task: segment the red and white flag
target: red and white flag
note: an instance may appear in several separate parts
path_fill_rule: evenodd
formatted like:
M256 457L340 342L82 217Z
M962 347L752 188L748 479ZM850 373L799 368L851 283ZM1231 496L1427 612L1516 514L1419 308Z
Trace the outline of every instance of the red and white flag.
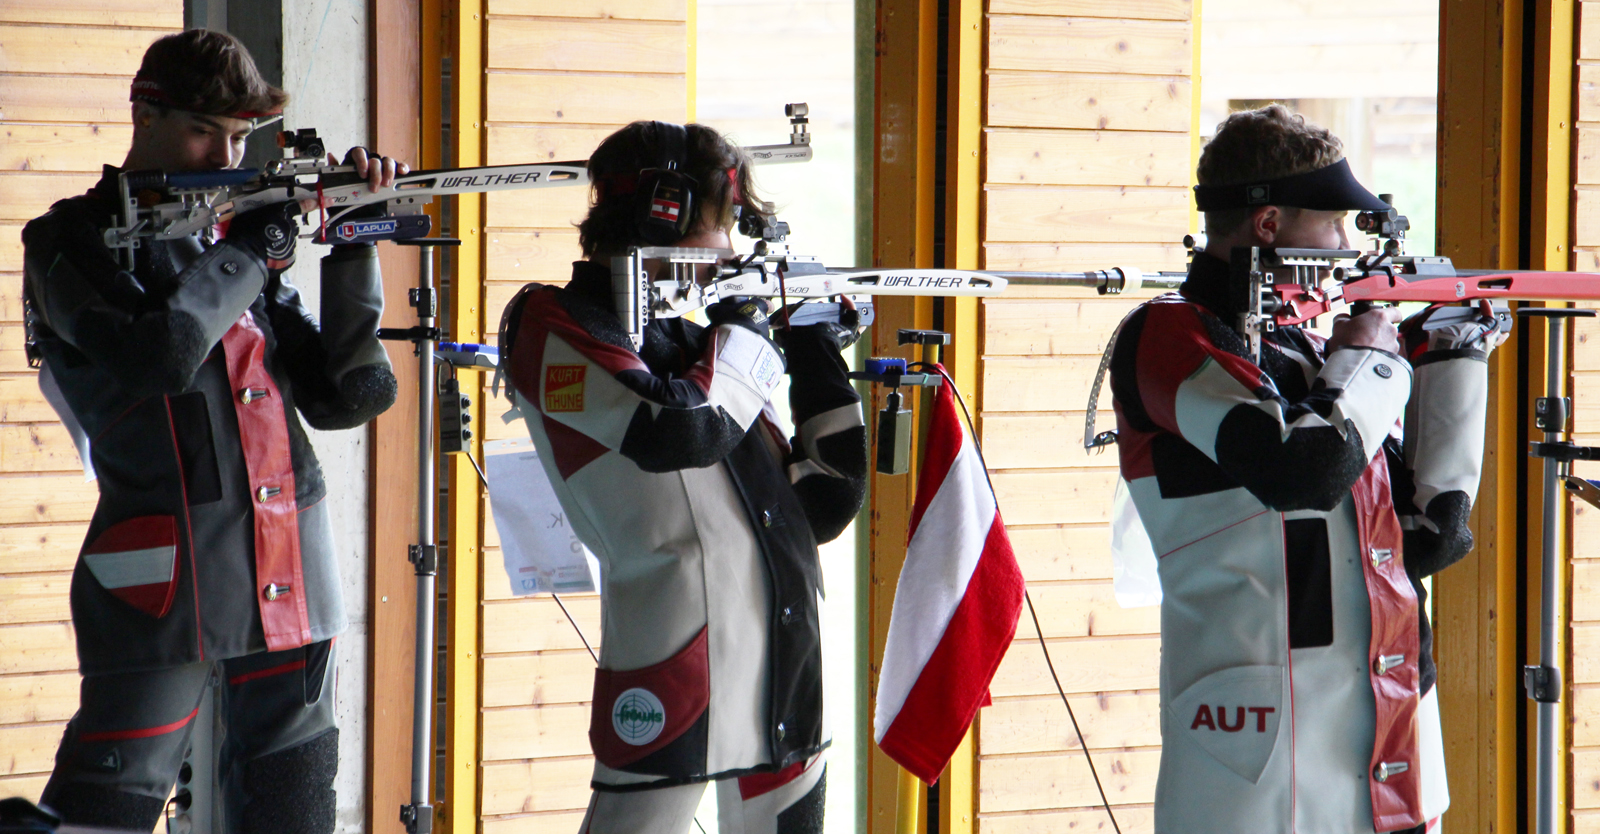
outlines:
M975 444L959 420L949 385L938 386L910 526L908 549L896 591L878 689L874 725L877 744L892 759L928 784L936 781L965 734L980 707L989 704L988 686L1014 635L1024 597L1024 583Z

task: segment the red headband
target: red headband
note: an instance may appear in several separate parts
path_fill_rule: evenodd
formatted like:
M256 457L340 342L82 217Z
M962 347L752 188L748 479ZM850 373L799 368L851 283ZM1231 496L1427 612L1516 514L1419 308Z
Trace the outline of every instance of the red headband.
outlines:
M176 102L158 83L144 75L137 75L132 82L129 100L133 102L142 101L160 106L183 110L193 109ZM282 110L279 108L271 111L243 111L232 113L205 114L250 120L281 114Z

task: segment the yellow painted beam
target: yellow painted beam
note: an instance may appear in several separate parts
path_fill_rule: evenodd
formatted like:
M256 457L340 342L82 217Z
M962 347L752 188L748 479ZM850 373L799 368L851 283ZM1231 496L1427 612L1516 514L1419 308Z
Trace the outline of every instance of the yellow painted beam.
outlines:
M1544 0L1535 6L1533 103L1532 136L1532 184L1530 268L1565 271L1572 263L1572 160L1574 108L1575 40L1579 12L1577 0ZM1564 685L1557 716L1555 785L1557 830L1568 830L1572 795L1570 769L1572 690L1570 651L1571 603L1570 582L1558 582L1555 603L1557 630L1555 653ZM1529 631L1527 663L1538 663L1540 614L1543 602L1542 585L1543 514L1542 465L1529 465L1526 489L1528 497L1527 624ZM1546 393L1547 336L1530 332L1530 337L1539 336L1528 356L1529 391ZM1559 490L1556 534L1563 560L1562 576L1571 571L1570 509L1565 490ZM1528 774L1537 773L1537 713L1532 701L1525 701L1528 735ZM1560 370L1564 396L1572 396L1570 327ZM1536 790L1530 785L1528 819L1536 819ZM1567 327L1566 321L1546 321L1545 326ZM1536 430L1530 439L1543 439Z
M932 267L934 250L938 48L938 0L878 0L877 15L874 132L873 264L884 266ZM896 584L903 561L917 468L914 460L911 473L897 477L872 473L869 542L869 670L869 715L875 710L877 685ZM867 831L871 834L915 834L926 829L925 815L917 814L913 832L901 832L896 822L912 809L926 807L926 790L873 745L867 754ZM886 298L881 300L873 330L872 355L922 359L918 351L895 344L899 328L932 328L934 303L930 298ZM914 409L913 448L921 441L921 396L906 396L906 407ZM883 408L885 392L875 391L874 409Z
M442 822L448 834L476 834L479 826L481 729L479 720L481 674L480 569L485 511L476 469L462 455L450 455L443 479L448 485L448 606L442 630L447 642L442 664L445 698L442 729L446 742ZM452 4L446 48L453 59L450 120L452 159L440 160L446 165L461 167L483 165L485 141L483 76L486 0L438 0ZM456 197L453 235L463 241L452 253L450 334L458 341L483 342L486 320L497 320L497 313L483 310L484 252L484 195L474 194ZM472 412L475 426L486 425L486 406L480 393L481 374L464 370L457 375L463 392L473 399ZM482 437L472 440L473 454L481 461Z

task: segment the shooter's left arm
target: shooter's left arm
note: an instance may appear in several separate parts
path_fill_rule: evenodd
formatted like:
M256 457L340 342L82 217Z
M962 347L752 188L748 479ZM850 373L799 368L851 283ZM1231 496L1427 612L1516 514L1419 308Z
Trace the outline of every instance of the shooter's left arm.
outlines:
M1404 551L1408 569L1419 578L1432 575L1465 557L1474 545L1468 520L1481 478L1487 402L1487 361L1499 334L1494 331L1485 333L1471 322L1430 332L1401 327L1414 368L1413 391L1406 410L1403 457L1416 489L1410 505L1396 504L1404 531Z
M269 314L278 342L276 357L287 366L298 408L312 427L321 430L349 429L370 421L394 404L398 387L385 350L376 335L383 309L383 297L376 248L370 244L338 247L321 261L321 322L304 307L297 289L279 276L268 284Z
M867 470L867 443L859 396L848 380L846 364L840 354L843 345L836 327L814 325L791 328L784 337L784 349L790 375L790 406L796 432L787 466L789 479L804 508L817 542L822 543L838 537L856 516L865 498Z

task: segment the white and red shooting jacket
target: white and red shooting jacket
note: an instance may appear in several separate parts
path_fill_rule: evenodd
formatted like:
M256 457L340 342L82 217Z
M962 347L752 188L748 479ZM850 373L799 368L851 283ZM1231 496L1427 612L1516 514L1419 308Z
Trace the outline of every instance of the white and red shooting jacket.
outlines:
M814 756L829 743L822 694L819 608L823 585L816 544L836 537L852 521L864 498L867 448L859 398L850 384L838 345L817 325L789 330L782 351L754 329L730 322L704 329L678 318L652 322L641 351L634 350L612 308L610 271L603 265L579 261L568 287L529 285L509 304L501 332L502 355L514 398L572 528L601 562L602 639L589 734L596 761L592 786L602 791L656 788L778 771ZM775 425L771 397L787 371L795 437L785 440Z
M1162 589L1162 758L1155 805L1157 832L1340 834L1410 830L1440 815L1449 804L1422 578L1463 556L1472 545L1466 522L1481 460L1486 351L1417 351L1417 392L1402 448L1399 425L1414 391L1412 361L1379 349L1344 347L1326 353L1321 338L1290 327L1266 335L1259 367L1231 325L1228 265L1199 254L1182 291L1147 302L1125 321L1113 350L1111 376L1118 422L1121 470L1157 554ZM1448 409L1417 407L1443 401Z

